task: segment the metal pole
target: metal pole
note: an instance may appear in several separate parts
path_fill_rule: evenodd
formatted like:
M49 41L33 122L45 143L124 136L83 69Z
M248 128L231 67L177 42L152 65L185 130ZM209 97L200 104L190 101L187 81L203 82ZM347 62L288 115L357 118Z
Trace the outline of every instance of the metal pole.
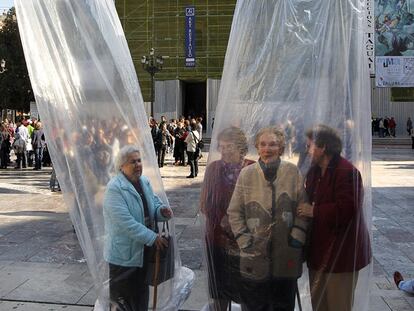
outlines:
M151 72L151 116L154 117L154 74L155 73Z

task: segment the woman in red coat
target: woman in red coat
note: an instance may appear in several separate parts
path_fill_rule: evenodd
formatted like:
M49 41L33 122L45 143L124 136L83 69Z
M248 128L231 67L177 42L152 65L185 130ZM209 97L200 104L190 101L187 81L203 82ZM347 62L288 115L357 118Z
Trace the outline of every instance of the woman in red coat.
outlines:
M214 311L226 310L231 301L240 302L240 294L239 249L229 224L228 220L227 211L236 183L238 177L242 168L255 162L244 158L248 150L247 140L243 131L236 127L231 127L222 131L218 136L218 148L221 154L221 159L213 162L207 166L201 196L201 210L206 218L206 236L207 258L209 277L209 291L214 304Z
M298 210L300 215L313 218L307 260L308 265L313 311L352 311L354 292L358 279L358 271L369 264L372 257L369 234L364 220L363 201L363 185L360 172L349 162L340 156L342 145L341 139L335 130L324 125L320 125L307 131L307 148L312 161L312 166L308 172L305 186L310 201L313 205L303 206Z

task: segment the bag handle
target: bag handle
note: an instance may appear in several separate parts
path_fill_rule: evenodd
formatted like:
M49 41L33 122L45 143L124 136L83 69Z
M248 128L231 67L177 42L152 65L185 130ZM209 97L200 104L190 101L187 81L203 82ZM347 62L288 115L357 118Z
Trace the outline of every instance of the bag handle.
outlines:
M194 133L192 130L191 133L193 137L193 138L197 145L199 142L199 141L194 134Z
M161 232L161 234L167 235L167 232L169 236L170 234L170 233L168 221L161 221L163 222L163 226ZM154 232L158 234L160 233L159 231L157 215L157 211L154 215Z

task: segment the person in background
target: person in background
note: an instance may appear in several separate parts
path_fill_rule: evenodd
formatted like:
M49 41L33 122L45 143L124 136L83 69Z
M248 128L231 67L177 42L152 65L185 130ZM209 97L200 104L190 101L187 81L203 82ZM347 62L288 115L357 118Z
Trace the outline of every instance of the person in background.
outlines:
M34 129L35 129L32 123L33 123L31 119L28 119L24 121L24 125L25 125L28 131L29 138L27 142L26 148L27 156L27 163L29 167L32 167L34 162L34 151L32 145L31 139Z
M33 132L31 137L32 141L32 145L34 150L35 156L35 165L33 169L36 170L41 170L42 166L43 155L43 151L45 147L46 143L45 136L43 131L42 124L39 120L35 125L35 129Z
M202 138L203 127L202 124L203 119L202 117L198 117L196 120L196 129L199 134L200 138L201 141Z
M154 217L157 215L157 219L165 221L172 217L172 210L164 204L153 191L149 179L142 175L143 168L139 149L132 145L125 145L118 153L115 163L117 174L108 182L103 203L103 211L105 226L104 259L109 265L109 278L110 311L123 311L127 310L142 311L148 311L149 286L144 283L146 272L146 248L155 245L159 250L168 246L168 242L159 234L155 233L152 227Z
M397 125L395 120L392 116L389 122L389 126L390 136L395 138L396 136L396 127Z
M187 144L187 150L188 162L190 166L190 175L186 177L188 178L192 178L197 177L198 173L198 162L199 154L197 154L197 144L200 140L200 137L198 132L197 131L196 122L192 122L190 132L189 130L185 139L185 143Z
M28 129L24 126L21 120L16 121L15 139L13 145L17 158L16 163L16 169L26 168L27 166L27 159L26 155L27 147L27 143L29 139Z
M150 117L150 122L151 134L153 142L156 155L158 156L159 150L158 140L159 134L159 130L158 125L155 119L151 118Z
M412 145L412 149L414 149L414 128L411 128L410 137L411 135Z
M229 127L218 134L218 149L221 155L221 159L213 162L207 166L203 185L201 193L200 209L206 218L206 232L205 237L207 253L209 293L212 299L215 311L223 311L227 310L227 306L233 301L241 303L239 285L241 280L239 265L239 252L236 240L231 230L228 220L227 211L236 183L238 176L243 168L255 162L244 158L248 152L247 138L241 129L236 127Z
M174 157L175 161L174 165L185 165L185 146L184 137L185 133L184 126L183 122L178 122L177 127L174 131Z
M7 169L9 157L10 149L10 134L5 123L0 124L0 169Z
M311 226L307 257L312 306L314 311L351 311L353 307L354 292L357 284L359 271L368 265L372 259L372 254L368 230L364 219L363 200L364 195L362 177L357 168L340 155L342 151L342 142L336 130L325 125L318 125L306 131L306 144L308 153L312 161L312 165L307 175L305 186L311 204L301 206L297 209L300 216L308 217L311 221Z
M172 136L169 132L167 128L167 124L163 123L158 132L157 141L156 143L158 147L158 165L160 168L164 166L165 156L168 144L168 140L171 139L172 141Z
M411 134L411 129L413 128L413 124L411 119L412 118L408 117L406 125L406 129L408 133L409 137Z

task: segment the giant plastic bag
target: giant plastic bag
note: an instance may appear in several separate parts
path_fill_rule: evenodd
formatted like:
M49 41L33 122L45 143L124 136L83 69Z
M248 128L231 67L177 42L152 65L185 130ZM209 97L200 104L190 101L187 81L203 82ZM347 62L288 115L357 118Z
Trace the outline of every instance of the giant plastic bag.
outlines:
M18 22L28 68L40 115L43 121L49 150L52 156L52 161L67 205L99 297L95 305L95 310L108 310L108 266L103 257L103 247L105 236L102 206L104 191L109 180L114 174L114 160L120 149L129 143L139 146L145 176L149 179L154 191L165 205L169 206L162 184L136 74L124 34L112 0L16 0L16 7ZM175 277L159 285L157 310L177 310L189 295L194 275L192 271L181 266L178 250L175 246ZM169 225L174 238L174 219Z
M364 54L364 2L356 0L311 1L307 0L239 0L236 7L226 56L212 140L201 197L201 212L204 217L205 255L208 273L210 304L223 311L230 304L242 304L245 310L368 310L369 285L372 267L372 254L370 242L371 208L370 160L371 152L370 111L370 90L368 68ZM309 206L313 207L313 214L302 214Z

